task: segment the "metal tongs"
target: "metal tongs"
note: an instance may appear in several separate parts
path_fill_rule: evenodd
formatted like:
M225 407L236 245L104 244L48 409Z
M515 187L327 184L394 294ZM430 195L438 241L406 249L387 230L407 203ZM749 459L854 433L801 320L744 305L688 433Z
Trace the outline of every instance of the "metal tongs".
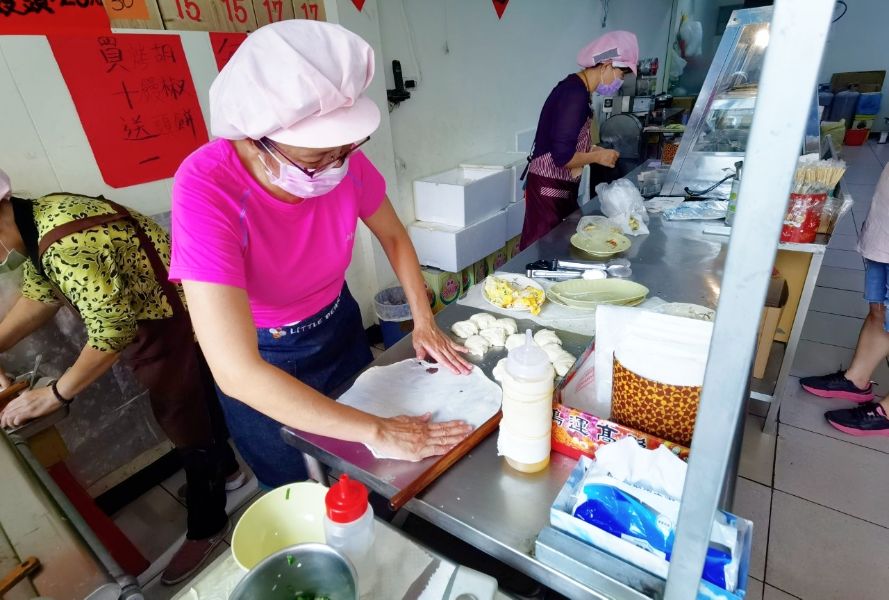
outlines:
M619 258L603 263L565 260L557 259L541 259L526 265L526 273L528 277L559 280L578 279L598 279L603 277L593 272L601 273L607 276L625 278L632 276L631 264L627 259Z

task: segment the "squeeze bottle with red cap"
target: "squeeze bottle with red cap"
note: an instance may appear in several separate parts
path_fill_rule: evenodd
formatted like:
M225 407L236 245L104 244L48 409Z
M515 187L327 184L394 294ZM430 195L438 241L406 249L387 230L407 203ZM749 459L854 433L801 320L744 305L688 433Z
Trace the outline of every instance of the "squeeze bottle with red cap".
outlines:
M343 474L338 482L331 487L325 496L326 512L324 526L327 544L344 554L354 566L358 576L359 591L363 593L371 588L375 571L371 551L374 539L374 517L373 510L368 501L368 491L365 486Z

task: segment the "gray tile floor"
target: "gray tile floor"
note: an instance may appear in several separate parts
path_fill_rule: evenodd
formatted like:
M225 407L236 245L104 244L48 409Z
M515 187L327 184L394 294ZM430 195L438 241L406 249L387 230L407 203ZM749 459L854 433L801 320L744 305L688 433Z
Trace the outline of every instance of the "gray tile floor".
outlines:
M822 417L825 411L845 406L843 402L815 397L800 389L797 377L826 373L849 365L867 307L862 298L864 265L855 250L858 232L869 209L876 182L889 157L889 147L872 144L846 149L848 189L856 200L852 213L846 216L831 241L806 322L779 417L778 436L768 436L748 421L734 511L755 521L754 547L748 596L749 600L799 598L805 600L883 600L889 597L889 571L878 567L889 550L889 520L884 501L889 495L889 438L853 438L831 428ZM874 376L879 394L889 393L889 364L883 361Z
M830 247L807 320L779 418L778 435L763 434L761 416L749 415L746 428L734 511L754 521L755 527L748 600L884 600L889 597L889 570L881 567L889 551L889 514L885 509L889 490L889 438L851 438L831 428L823 419L824 411L843 406L841 402L818 398L800 390L797 377L828 372L849 364L866 307L861 297L863 277L862 264L854 246L881 170L889 158L889 146L869 145L845 150L850 169L846 178L856 202L854 210L841 221ZM181 473L155 488L114 516L117 523L154 564L140 579L150 600L170 598L181 587L167 588L159 585L159 571L183 534L185 513L174 494L182 479ZM230 507L235 522L246 506L260 495L254 484L231 496ZM889 364L883 363L875 375L880 393L889 393ZM377 357L381 348L371 349ZM229 549L226 543L217 552Z

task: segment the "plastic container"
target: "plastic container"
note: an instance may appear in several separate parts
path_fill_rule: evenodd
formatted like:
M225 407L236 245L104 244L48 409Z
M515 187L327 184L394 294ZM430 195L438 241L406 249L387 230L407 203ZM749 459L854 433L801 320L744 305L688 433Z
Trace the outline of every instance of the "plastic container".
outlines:
M881 106L882 96L882 92L868 92L864 93L861 93L857 104L856 113L860 115L875 115L879 114Z
M531 331L527 329L525 344L509 351L502 383L503 391L503 416L498 437L498 452L512 468L525 473L535 473L546 468L550 461L552 405L555 373L546 353L532 340Z
M857 108L858 102L861 95L857 90L851 88L835 94L831 108L829 121L837 121L844 120L847 124L851 123Z
M847 146L860 146L865 143L870 133L870 129L850 129L845 134L843 143Z
M824 107L822 114L822 120L828 120L834 97L834 93L829 90L819 90L818 95L818 105Z
M799 194L791 193L790 199L780 238L780 242L805 243L814 243L821 221L821 215L827 198L826 194Z
M400 287L391 287L378 292L374 298L375 311L380 323L384 345L387 349L411 332L413 328L413 322L410 308L404 290Z
M368 501L368 490L360 483L343 474L338 482L332 486L325 496L326 514L324 521L324 528L327 544L342 553L351 563L357 572L359 589L363 594L372 588L376 570L372 550L374 539L374 517L373 510Z

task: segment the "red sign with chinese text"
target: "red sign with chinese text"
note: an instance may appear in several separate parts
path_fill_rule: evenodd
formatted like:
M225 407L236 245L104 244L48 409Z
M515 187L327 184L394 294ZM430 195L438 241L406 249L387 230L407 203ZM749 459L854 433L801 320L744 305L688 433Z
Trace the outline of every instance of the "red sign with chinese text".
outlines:
M174 35L138 34L121 34L105 36L70 36L50 37L49 42L73 100L103 178L109 186L119 188L171 177L185 157L209 139L180 38Z
M90 33L110 33L110 25L109 18L100 0L0 0L0 35L42 35L67 33L71 34Z
M234 53L247 37L247 33L210 32L209 37L212 50L219 72L223 69Z

